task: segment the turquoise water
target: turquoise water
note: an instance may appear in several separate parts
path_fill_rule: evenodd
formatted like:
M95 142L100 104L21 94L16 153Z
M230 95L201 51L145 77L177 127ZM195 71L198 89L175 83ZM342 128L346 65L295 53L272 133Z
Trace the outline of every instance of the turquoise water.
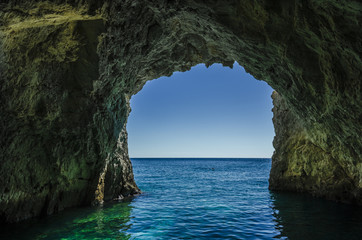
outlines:
M59 214L41 219L28 221L20 224L1 227L0 239L269 239L273 238L282 239L362 239L362 208L336 203L298 194L273 193L268 190L268 177L271 165L271 159L132 159L136 181L144 193L137 197L120 203L108 204L102 207L70 209Z

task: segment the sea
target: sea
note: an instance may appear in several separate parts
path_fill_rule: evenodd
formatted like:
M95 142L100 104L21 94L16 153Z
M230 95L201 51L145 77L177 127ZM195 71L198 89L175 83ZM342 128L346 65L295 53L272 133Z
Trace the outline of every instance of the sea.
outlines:
M353 205L343 204L316 198L303 194L275 192L268 190L268 181L271 164L271 159L245 158L240 159L198 158L151 158L141 159L132 159L135 180L142 192L139 196L114 203L108 203L98 207L89 207L69 209L57 214L40 219L35 219L12 225L0 226L0 239L110 239L212 239L300 239L304 240L319 239L362 239L362 208Z

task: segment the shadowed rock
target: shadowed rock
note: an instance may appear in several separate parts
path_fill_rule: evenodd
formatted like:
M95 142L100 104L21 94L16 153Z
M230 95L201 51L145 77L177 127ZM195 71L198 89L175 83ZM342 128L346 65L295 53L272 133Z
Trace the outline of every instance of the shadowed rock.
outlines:
M308 192L315 195L346 202L362 203L361 105L361 34L362 6L359 2L341 1L169 1L66 1L6 1L0 7L0 87L0 147L0 217L6 221L15 221L43 214L50 214L67 207L100 202L139 192L134 180L127 150L127 135L125 126L130 109L129 100L131 96L141 90L146 81L171 74L175 71L185 71L199 63L211 64L218 63L231 67L235 60L255 77L268 83L278 92L273 94L275 131L273 163L270 178L270 189Z

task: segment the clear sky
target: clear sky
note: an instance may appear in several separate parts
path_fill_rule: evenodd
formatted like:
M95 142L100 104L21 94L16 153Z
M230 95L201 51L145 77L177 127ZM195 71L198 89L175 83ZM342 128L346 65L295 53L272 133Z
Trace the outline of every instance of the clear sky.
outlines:
M215 64L207 68L202 64L196 66L187 72L176 72L170 77L162 77L156 80L148 81L141 91L130 99L132 111L128 120L127 128L129 136L129 153L131 158L142 157L265 157L271 157L273 152L272 142L274 135L274 130L272 122L272 102L271 98L272 88L265 82L256 80L235 62L233 70L220 64Z

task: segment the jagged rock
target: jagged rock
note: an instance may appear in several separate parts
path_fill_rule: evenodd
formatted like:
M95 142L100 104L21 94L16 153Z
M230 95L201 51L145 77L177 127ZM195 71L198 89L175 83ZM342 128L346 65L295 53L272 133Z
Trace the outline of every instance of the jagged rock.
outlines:
M362 4L357 2L329 0L323 1L162 1L119 0L115 1L74 1L7 0L0 7L0 114L0 163L0 215L2 220L15 221L43 214L49 214L67 207L93 203L139 192L133 180L132 167L128 157L125 126L129 112L129 98L142 88L146 81L162 76L169 76L175 71L185 71L199 63L221 63L230 67L236 61L257 78L268 82L278 93L274 94L275 151L270 179L270 189L309 192L315 195L348 202L362 203L361 105L361 41Z
M24 13L27 18L20 21L12 17L2 30L1 47L2 52L1 99L1 123L0 214L4 221L15 221L43 214L50 214L67 207L100 202L139 191L133 180L132 170L127 151L127 134L117 135L121 132L114 129L115 119L107 117L109 109L94 96L93 85L99 77L97 46L105 29L104 20L98 15L91 16L80 12L75 12L69 7L60 8L48 5L37 8L47 14L43 16L27 16L38 11L31 9ZM129 107L119 98L120 108L114 109L122 115L128 115ZM126 119L120 117L116 127L125 128ZM12 7L4 16L15 14ZM99 179L104 176L103 182Z
M346 202L355 202L361 204L362 194L362 190L358 185L359 177L348 174L348 162L343 162L342 151L339 156L324 149L322 143L315 140L317 138L323 136L319 129L312 128L312 129L305 128L296 115L288 107L285 100L278 94L275 91L272 96L274 105L273 112L274 113L273 122L275 127L276 135L273 142L275 149L270 177L270 188L274 190L285 190L303 192L308 192L316 196L322 196L331 199ZM358 165L349 167L351 171L359 172Z

